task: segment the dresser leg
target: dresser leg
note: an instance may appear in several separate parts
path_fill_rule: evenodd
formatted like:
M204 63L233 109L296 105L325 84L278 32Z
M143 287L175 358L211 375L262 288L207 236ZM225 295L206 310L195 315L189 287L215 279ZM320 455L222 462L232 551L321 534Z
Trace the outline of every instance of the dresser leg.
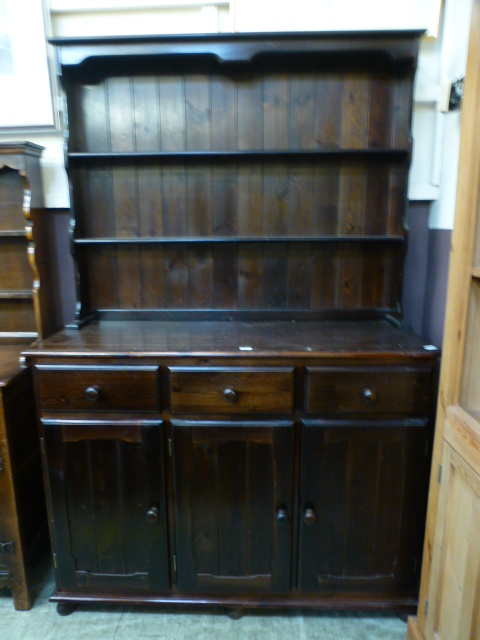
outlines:
M57 604L57 614L61 616L67 616L73 613L76 608L76 604L68 602L60 602L58 603Z
M244 615L245 611L245 608L240 606L241 607L233 607L226 609L226 613L229 618L233 620L237 620L241 619Z
M10 588L12 593L13 601L15 609L19 611L25 611L31 609L32 605L32 600L25 572L23 565L20 562L11 567L11 575L12 575Z

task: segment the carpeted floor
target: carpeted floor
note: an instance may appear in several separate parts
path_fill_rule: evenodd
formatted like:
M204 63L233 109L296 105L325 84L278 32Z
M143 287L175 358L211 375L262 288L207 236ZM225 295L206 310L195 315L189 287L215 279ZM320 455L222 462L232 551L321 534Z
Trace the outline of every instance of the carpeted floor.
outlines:
M52 571L46 559L36 571L36 599L32 610L25 612L15 612L9 591L0 590L0 640L225 640L405 640L407 627L395 614L381 613L282 613L248 613L239 620L233 621L222 611L184 611L143 607L81 606L70 616L62 617L56 613L56 605L47 601L54 588Z

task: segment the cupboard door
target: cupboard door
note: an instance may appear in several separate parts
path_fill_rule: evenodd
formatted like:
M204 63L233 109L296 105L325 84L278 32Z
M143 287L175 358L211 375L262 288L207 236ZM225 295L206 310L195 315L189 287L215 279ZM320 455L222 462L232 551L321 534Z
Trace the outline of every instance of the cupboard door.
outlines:
M57 585L61 590L113 591L150 590L165 590L169 586L167 562L166 521L162 434L161 422L155 422L131 425L91 423L80 425L44 422L45 445L57 570Z
M446 441L444 445L436 531L433 550L432 565L425 632L425 638L434 640L471 640L480 638L480 476ZM478 448L479 440L477 435L477 441L467 436L464 440L464 449L469 448L477 460L476 467L478 471ZM450 429L447 423L446 432Z
M293 451L293 423L281 422L264 424L246 423L242 425L182 422L174 420L174 468L177 557L177 581L179 590L185 592L245 593L260 592L287 592L291 586L291 558Z
M303 427L300 521L299 588L304 591L335 591L399 593L408 594L415 589L417 567L419 569L427 479L425 454L428 450L425 427L399 426L308 426Z

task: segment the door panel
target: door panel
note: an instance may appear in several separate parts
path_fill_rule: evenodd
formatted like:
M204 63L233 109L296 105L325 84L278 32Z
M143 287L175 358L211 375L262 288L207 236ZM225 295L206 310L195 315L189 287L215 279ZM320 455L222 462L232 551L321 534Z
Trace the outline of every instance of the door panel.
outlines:
M174 422L174 478L176 498L177 576L179 591L232 593L289 591L291 583L291 528L293 465L293 427L292 423L233 425L218 424L184 423Z
M429 601L429 613L426 620L425 637L429 639L442 640L478 640L480 636L480 618L479 614L480 596L480 514L480 477L446 441L443 450L441 487L439 497L438 519L433 551ZM471 446L472 439L465 438L466 447ZM478 456L478 451L472 446L473 455ZM446 434L451 427L447 423Z
M44 422L45 440L54 524L55 549L57 557L59 587L67 589L84 588L117 590L128 589L166 590L170 584L168 580L162 431L161 422L144 425L110 425L86 424L82 426Z
M422 513L426 498L426 480L425 470L426 432L424 427L371 427L321 426L303 426L299 569L299 588L305 591L378 591L407 592L414 588L416 569L420 560Z

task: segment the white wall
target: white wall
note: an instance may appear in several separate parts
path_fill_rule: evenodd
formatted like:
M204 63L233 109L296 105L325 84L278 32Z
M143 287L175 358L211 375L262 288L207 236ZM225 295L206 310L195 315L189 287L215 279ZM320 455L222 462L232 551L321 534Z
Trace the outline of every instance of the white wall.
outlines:
M472 0L444 0L440 13L440 0L364 0L297 0L293 3L280 3L276 0L136 0L50 0L51 35L64 37L90 35L129 35L153 33L181 33L243 31L312 30L427 28L434 37L422 41L415 89L413 129L414 149L409 192L409 199L434 201L430 223L432 228L452 228L456 183L460 125L460 114L441 114L437 109L442 84L465 74L469 18ZM47 207L58 208L69 207L67 178L63 166L63 139L60 132L45 134L28 133L21 136L46 147L42 160ZM17 140L19 135L0 128L0 141Z

